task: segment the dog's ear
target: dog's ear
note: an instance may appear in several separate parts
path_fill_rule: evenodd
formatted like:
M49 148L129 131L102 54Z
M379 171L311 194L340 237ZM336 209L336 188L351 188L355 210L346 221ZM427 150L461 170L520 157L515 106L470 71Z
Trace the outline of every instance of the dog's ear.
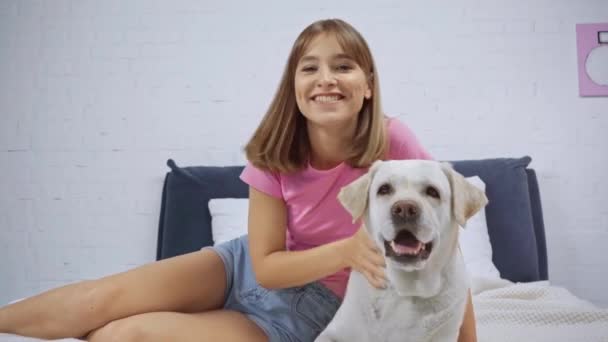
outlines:
M470 183L459 173L454 170L451 164L443 162L441 166L449 181L451 187L452 195L451 201L452 211L456 221L460 226L464 227L467 220L471 217L487 204L488 200L485 193Z
M363 214L367 208L369 187L374 174L381 162L382 161L375 161L366 174L363 175L341 189L338 195L338 199L342 205L351 215L353 219L353 223L357 221Z

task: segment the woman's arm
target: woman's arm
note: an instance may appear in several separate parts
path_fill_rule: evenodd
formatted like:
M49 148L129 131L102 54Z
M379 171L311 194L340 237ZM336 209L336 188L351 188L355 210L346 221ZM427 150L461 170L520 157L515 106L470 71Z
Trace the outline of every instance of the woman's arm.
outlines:
M471 294L470 290L469 290L466 308L464 317L463 322L461 326L459 335L458 342L476 342L477 340L476 329L476 325L474 312Z
M348 267L361 271L373 285L379 287L383 286L384 273L382 268L384 264L384 259L363 228L352 237L303 251L286 251L285 241L286 237L287 213L285 203L280 199L271 196L250 187L249 196L249 217L248 230L250 250L253 267L258 283L267 288L283 288L303 285L317 280Z

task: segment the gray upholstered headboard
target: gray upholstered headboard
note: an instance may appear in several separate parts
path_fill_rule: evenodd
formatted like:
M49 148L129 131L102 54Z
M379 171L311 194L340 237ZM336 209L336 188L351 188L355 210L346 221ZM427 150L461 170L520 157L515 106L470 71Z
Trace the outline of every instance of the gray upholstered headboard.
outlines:
M493 251L493 261L503 277L512 281L524 282L548 279L547 254L542 210L537 179L533 169L528 168L531 157L456 161L452 162L456 170L466 176L478 175L486 184L486 192L490 203L485 208L488 228ZM202 166L178 167L171 159L167 163L171 170L166 176L164 184L158 234L157 259L162 259L194 251L213 243L211 228L211 218L208 207L208 201L212 198L244 198L248 196L248 187L238 178L244 166L211 167Z

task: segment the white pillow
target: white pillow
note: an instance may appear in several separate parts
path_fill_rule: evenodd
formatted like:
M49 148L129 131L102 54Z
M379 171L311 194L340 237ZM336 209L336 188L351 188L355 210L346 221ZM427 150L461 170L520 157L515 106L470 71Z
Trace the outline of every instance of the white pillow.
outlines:
M211 223L213 240L215 245L228 241L241 236L247 234L248 216L248 198L225 198L221 199L209 199L209 208L212 220Z
M467 269L470 275L478 277L489 278L501 278L499 273L492 261L492 248L489 237L485 213L485 209L482 209L467 221L463 230L460 231L459 242ZM485 193L485 184L478 176L466 177L469 182L481 190Z
M487 278L499 278L500 276L498 271L492 262L492 250L487 229L485 210L481 209L477 214L470 218L466 224L466 228L461 230L459 238L460 245L468 272L473 276ZM222 199L211 199L209 202L209 209L211 213L212 221L212 232L215 245L241 236L247 233L248 207L248 199L244 198L226 198ZM478 176L466 178L469 182L485 192L485 184Z

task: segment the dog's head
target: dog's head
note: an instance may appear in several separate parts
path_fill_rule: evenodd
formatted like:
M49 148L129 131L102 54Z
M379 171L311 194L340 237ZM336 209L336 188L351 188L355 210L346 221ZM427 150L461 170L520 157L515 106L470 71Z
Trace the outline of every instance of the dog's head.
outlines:
M369 233L386 256L388 266L407 271L423 270L426 265L434 260L440 264L447 260L447 253L455 248L458 235L458 225L464 226L466 221L488 202L485 194L467 181L447 163L423 160L402 160L398 161L379 161L374 163L367 173L342 189L338 196L341 203L356 220L363 216Z

